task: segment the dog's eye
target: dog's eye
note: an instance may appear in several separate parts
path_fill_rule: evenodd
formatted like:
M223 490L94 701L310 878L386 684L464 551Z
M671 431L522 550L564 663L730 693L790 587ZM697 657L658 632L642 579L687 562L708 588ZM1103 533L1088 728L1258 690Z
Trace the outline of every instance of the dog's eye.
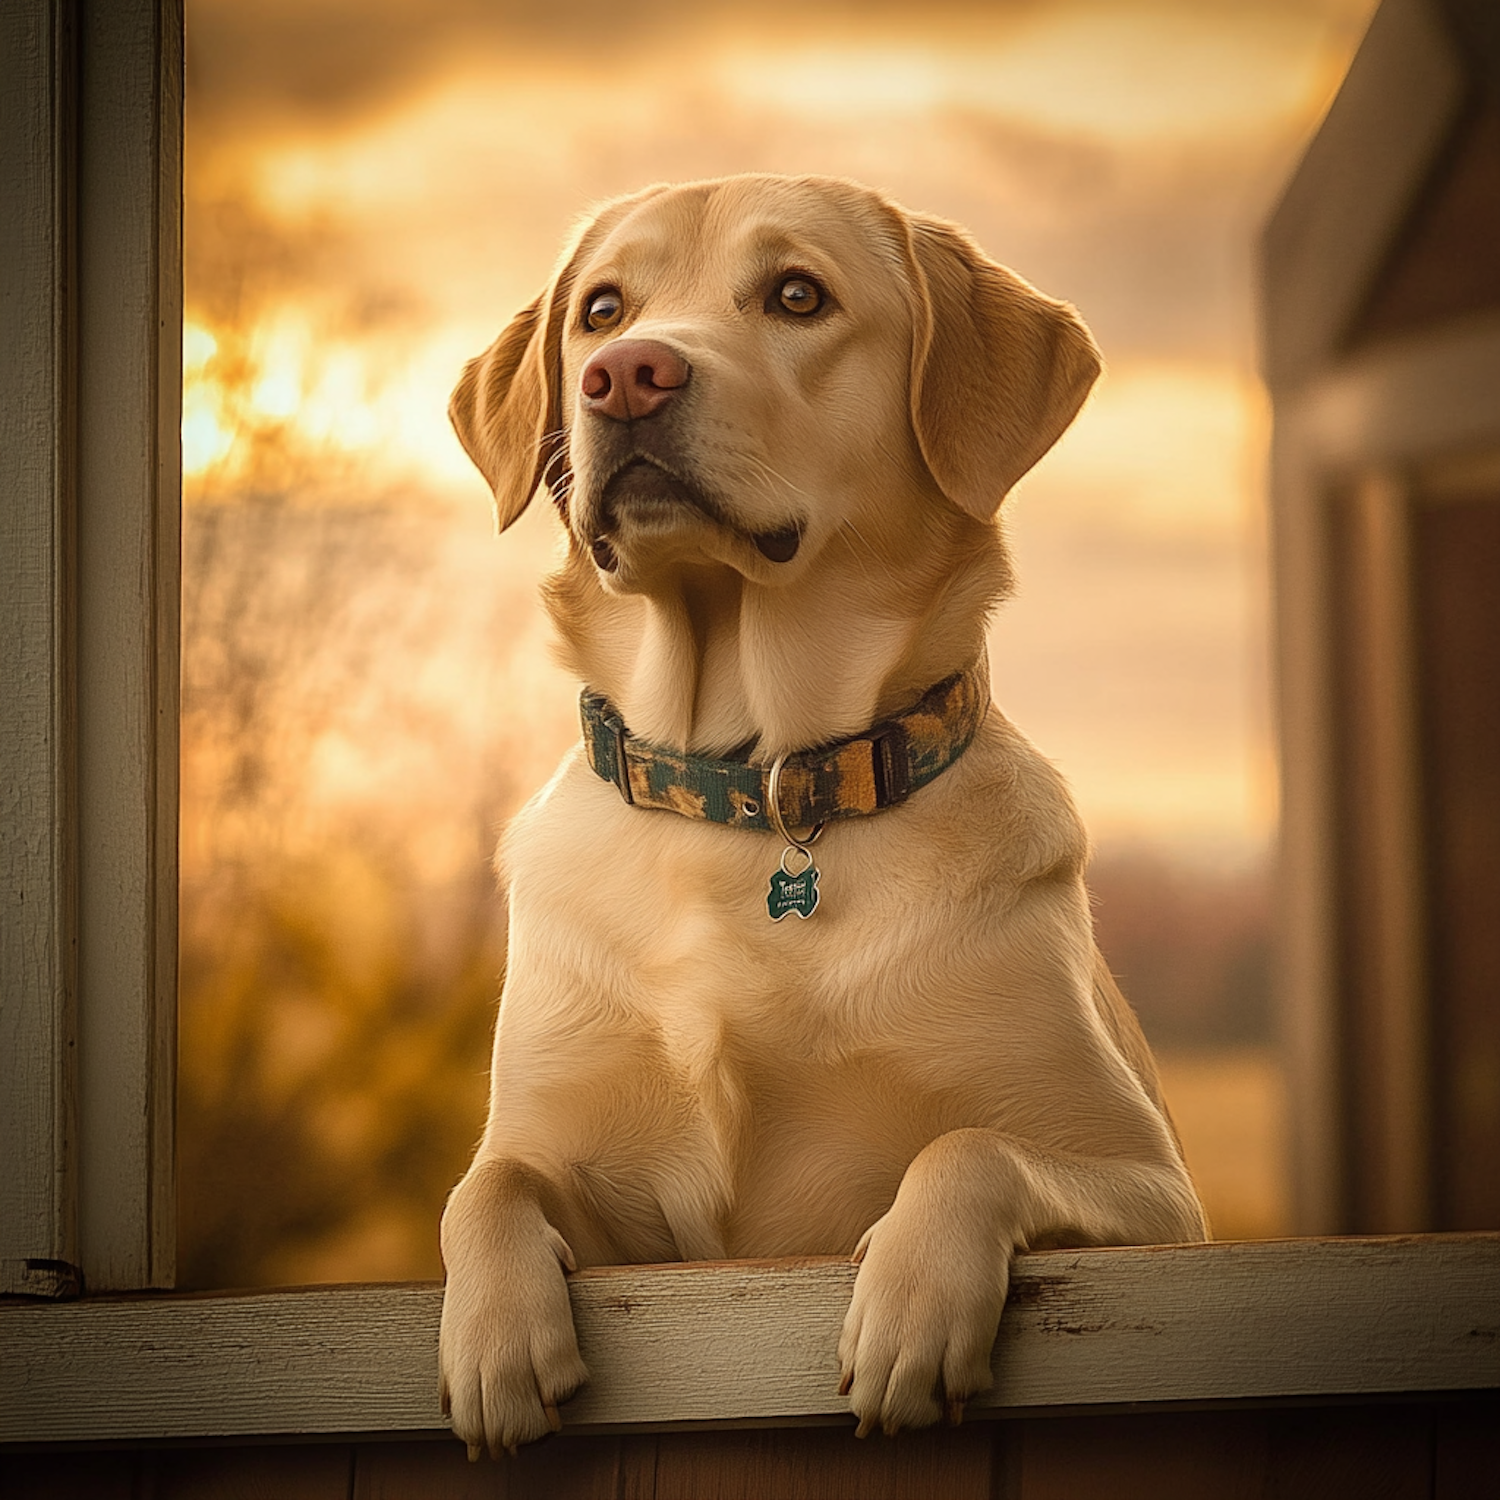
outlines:
M823 290L815 281L805 276L790 276L778 283L767 300L766 310L770 312L779 310L800 316L804 316L815 312L822 306L824 298Z
M623 310L623 301L619 292L609 287L595 293L585 305L584 320L587 327L592 330L601 330L611 327L620 320Z

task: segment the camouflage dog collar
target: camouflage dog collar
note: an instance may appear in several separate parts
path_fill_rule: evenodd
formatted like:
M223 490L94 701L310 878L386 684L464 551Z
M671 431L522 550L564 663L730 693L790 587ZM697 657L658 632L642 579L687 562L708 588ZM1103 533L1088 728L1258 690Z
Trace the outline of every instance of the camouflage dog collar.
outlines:
M782 819L789 828L809 828L829 820L869 814L900 803L951 766L970 745L989 708L988 684L977 664L933 686L913 708L855 737L785 757L778 790ZM594 772L617 787L626 803L750 829L776 831L768 810L769 770L742 757L711 759L651 745L634 738L606 697L585 690L580 702L585 749Z

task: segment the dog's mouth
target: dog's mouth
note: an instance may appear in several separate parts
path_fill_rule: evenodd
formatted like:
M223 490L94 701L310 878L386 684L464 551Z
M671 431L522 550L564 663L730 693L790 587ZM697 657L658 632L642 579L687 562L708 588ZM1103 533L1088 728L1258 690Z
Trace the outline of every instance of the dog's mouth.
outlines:
M801 544L801 529L795 525L761 533L752 533L732 521L717 502L690 481L652 458L637 455L626 461L606 482L600 498L601 529L589 544L593 558L600 570L613 573L620 566L612 536L619 531L622 518L628 517L633 524L674 523L681 519L684 509L721 528L750 540L766 559L780 564L791 561Z
M724 524L717 507L692 484L653 459L637 455L624 462L605 483L599 500L600 531L589 544L595 564L604 572L617 572L620 562L612 537L620 531L622 520L651 529L662 524L669 526L679 523L685 510L713 523Z
M601 512L605 531L616 529L622 514L629 513L633 519L650 519L657 515L668 517L678 514L685 507L699 512L708 519L723 525L724 520L717 507L691 483L654 459L639 455L628 459L607 481L601 494Z

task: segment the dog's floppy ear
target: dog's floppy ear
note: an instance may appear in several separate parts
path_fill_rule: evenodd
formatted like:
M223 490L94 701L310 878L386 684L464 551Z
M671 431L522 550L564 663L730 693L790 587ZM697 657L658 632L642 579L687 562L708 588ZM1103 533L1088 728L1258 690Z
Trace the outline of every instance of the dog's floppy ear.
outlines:
M485 353L468 362L449 402L449 418L464 448L494 492L497 530L504 531L524 510L561 443L559 316L553 313L567 276L563 277L516 316Z
M449 417L463 446L494 492L497 530L503 531L522 514L540 482L559 485L567 462L561 382L561 348L563 327L578 265L611 228L636 207L667 189L658 184L603 204L577 227L549 287L514 319L484 354L468 362L449 402Z
M908 218L914 287L914 328L911 377L911 411L915 432L928 468L947 497L977 520L992 517L1010 487L1044 455L1072 421L1101 369L1100 356L1090 334L1071 306L1048 298L1006 268L988 259L964 233L942 221L913 216Z

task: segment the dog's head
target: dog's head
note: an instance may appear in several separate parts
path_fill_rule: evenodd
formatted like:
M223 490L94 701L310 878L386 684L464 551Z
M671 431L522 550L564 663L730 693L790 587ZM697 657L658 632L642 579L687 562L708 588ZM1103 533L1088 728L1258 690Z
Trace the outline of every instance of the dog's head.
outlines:
M569 666L622 707L635 730L662 743L712 749L752 742L768 753L850 734L915 697L983 650L984 616L1010 580L995 513L1006 492L1065 430L1099 371L1098 353L1077 315L990 260L955 226L906 212L869 190L835 179L749 176L647 190L604 206L581 230L548 289L464 373L449 408L461 441L494 490L499 528L510 525L545 483L569 528L569 558L546 593Z
M831 179L748 176L645 191L607 205L584 226L549 286L464 373L449 408L458 436L494 491L499 527L510 525L544 482L559 502L575 545L589 550L607 587L627 590L686 552L704 553L756 580L771 581L795 559L812 557L846 523L857 524L889 492L921 489L982 521L1070 423L1099 370L1097 350L1077 315L992 261L953 225L904 211L869 190Z

